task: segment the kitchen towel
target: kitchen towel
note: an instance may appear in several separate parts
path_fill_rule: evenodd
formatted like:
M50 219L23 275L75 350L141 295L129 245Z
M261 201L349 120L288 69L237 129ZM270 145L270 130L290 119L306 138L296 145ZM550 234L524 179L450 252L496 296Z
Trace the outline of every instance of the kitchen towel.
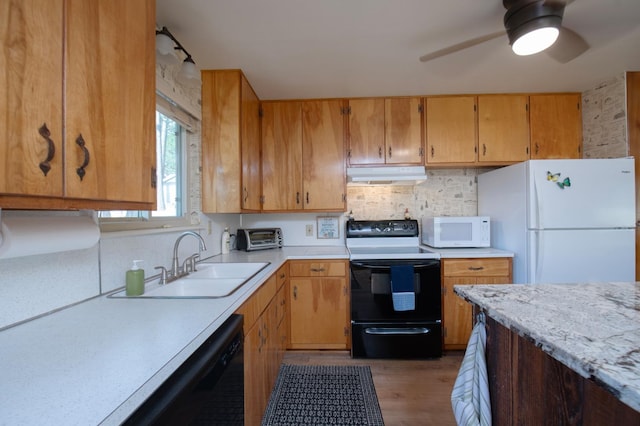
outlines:
M486 343L486 334L484 313L480 313L469 340L465 354L452 392L451 399L454 416L458 425L473 426L491 426L492 421L485 353Z
M11 216L2 211L0 230L0 259L12 258L26 256L84 249L94 246L100 240L100 230L93 217L85 215L65 216L44 216L40 215L28 216Z
M390 276L393 306L395 311L404 311L415 310L414 274L414 269L412 265L392 265L390 268Z

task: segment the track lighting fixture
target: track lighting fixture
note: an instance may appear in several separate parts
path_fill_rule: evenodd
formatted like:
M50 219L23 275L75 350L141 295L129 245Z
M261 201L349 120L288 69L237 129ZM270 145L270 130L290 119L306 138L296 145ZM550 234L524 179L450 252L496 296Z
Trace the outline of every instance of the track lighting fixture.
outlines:
M156 59L158 63L165 65L174 65L181 61L176 51L182 51L186 57L183 61L177 76L178 81L183 84L192 87L196 86L200 84L200 75L191 56L164 25L161 30L156 30Z

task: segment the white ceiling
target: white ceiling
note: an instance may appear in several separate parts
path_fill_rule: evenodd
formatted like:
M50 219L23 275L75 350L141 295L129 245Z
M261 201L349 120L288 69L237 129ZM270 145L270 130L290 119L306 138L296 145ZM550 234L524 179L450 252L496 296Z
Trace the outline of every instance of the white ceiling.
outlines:
M418 61L420 56L458 42L503 29L504 8L501 0L157 0L157 26L166 26L189 52L200 69L241 68L261 99L317 98L479 93L582 91L625 71L640 71L640 0L575 0L565 9L563 25L579 33L592 47L585 53L567 64L560 64L544 53L520 58L511 52L506 35L471 48L425 63Z

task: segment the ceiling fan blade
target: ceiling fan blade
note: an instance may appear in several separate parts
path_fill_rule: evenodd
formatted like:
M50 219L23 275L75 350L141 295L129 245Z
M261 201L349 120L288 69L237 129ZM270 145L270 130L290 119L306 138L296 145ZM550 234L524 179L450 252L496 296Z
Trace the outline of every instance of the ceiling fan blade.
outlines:
M578 34L572 30L563 26L560 29L559 37L555 43L545 51L553 59L563 64L568 62L576 58L589 49L588 43Z
M419 58L421 62L426 62L449 54L474 46L506 34L503 30L501 31L488 34L464 41L460 43L429 53L424 55Z

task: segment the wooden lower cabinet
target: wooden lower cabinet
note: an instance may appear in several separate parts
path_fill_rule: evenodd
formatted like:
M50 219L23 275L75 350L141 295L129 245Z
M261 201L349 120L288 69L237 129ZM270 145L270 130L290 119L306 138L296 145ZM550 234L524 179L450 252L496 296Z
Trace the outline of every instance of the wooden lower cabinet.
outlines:
M348 272L348 260L334 260L306 261L289 261L290 272L288 298L289 318L289 332L288 349L332 349L343 350L349 348L349 333Z
M245 404L245 424L251 426L260 424L276 379L284 353L286 338L286 287L287 265L285 264L262 285L236 312L244 316L244 382ZM280 278L284 275L285 279Z
M467 258L463 259L442 259L443 328L444 350L465 350L471 333L473 322L471 305L462 298L455 294L453 290L453 285L496 284L507 284L512 282L512 258Z

